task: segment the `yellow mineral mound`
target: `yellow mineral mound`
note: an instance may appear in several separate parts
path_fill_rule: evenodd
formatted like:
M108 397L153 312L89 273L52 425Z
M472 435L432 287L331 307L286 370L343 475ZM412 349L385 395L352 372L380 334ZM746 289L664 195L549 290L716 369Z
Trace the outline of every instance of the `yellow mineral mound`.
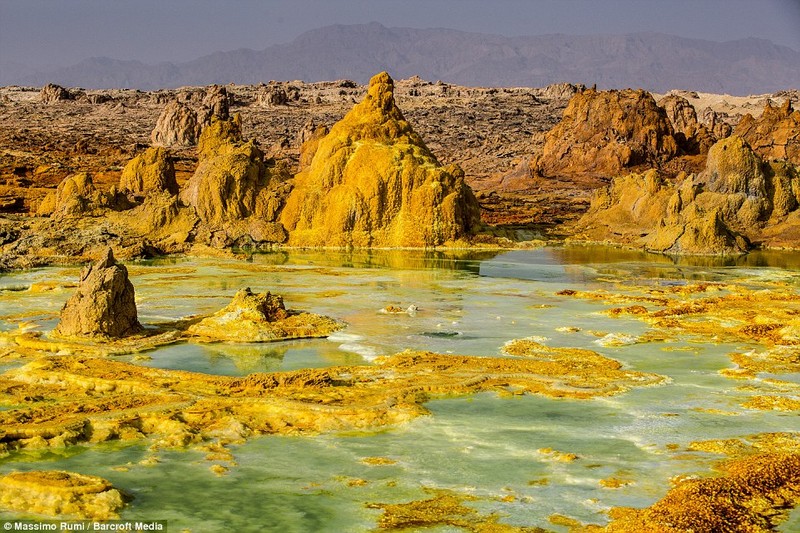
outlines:
M0 478L0 508L19 512L87 519L105 520L118 518L117 511L124 506L124 497L117 489L113 488L110 482L102 478L63 471L33 471L29 472L13 472Z
M181 193L181 200L194 207L200 219L207 223L223 223L229 220L241 219L255 213L257 194L267 184L269 177L263 162L263 154L252 141L243 142L239 124L233 121L215 120L211 125L203 129L198 145L198 149L200 160L198 168Z
M281 296L269 293L253 294L250 287L237 292L230 304L218 312L189 327L188 333L210 340L220 340L236 342L265 342L296 338L325 337L342 328L343 324L324 316L308 313L286 310Z
M281 221L290 233L289 244L298 246L427 247L441 245L467 236L479 221L478 204L472 192L465 183L463 171L456 165L442 167L396 106L393 95L394 81L384 71L371 79L367 96L358 104L321 139L309 166L296 175L294 188L281 215Z
M744 139L735 134L714 144L709 151L705 171L700 175L700 179L710 191L722 193L744 193L749 196L766 197L766 180L761 168L762 162Z
M285 195L279 169L270 168L264 160L264 154L253 141L244 141L241 132L241 122L238 115L228 121L213 117L211 124L203 129L198 143L199 163L198 168L180 193L182 203L192 206L201 222L213 232L221 228L228 238L222 245L233 245L243 236L249 242L282 242L287 236L276 220Z
M172 196L178 193L178 185L176 181L174 166L165 148L157 147L152 147L132 159L122 171L119 186L120 191L128 191L137 196L145 196L150 192L168 191Z
M639 245L652 251L691 254L733 254L745 252L755 243L781 246L800 247L800 183L796 166L786 162L764 162L743 138L733 135L715 143L709 150L705 169L697 175L680 174L674 182L660 179L654 169L643 175L634 174L614 178L610 186L595 192L590 209L576 225L577 233L584 238L599 241L610 240L618 243Z
M102 195L95 187L91 176L86 173L80 173L66 177L60 184L55 191L51 191L44 199L38 208L37 215L44 216L60 217L79 216L88 212L104 203Z

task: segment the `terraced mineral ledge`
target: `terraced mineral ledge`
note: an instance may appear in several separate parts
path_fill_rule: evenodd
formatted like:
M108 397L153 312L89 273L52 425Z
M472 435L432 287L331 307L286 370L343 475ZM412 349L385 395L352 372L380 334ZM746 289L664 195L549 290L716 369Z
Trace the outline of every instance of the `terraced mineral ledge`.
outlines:
M295 323L287 320L304 316L286 309L280 296L239 290L230 304L217 313L176 323L176 330L120 337L50 339L27 332L4 333L11 350L31 362L0 374L0 451L7 454L22 450L55 450L78 443L93 444L109 441L145 441L154 449L191 447L207 453L212 471L223 476L235 463L228 448L262 434L307 435L398 426L427 413L426 401L493 391L503 397L527 394L583 401L622 394L631 389L669 383L664 376L627 369L622 363L590 349L550 346L540 337L513 339L500 348L506 357L480 357L410 351L378 359L374 365L335 367L230 377L145 367L100 357L142 344L184 339L269 341L297 330L305 337L310 324L325 336L342 324L313 314ZM791 399L798 385L774 378L767 382L758 377L765 372L775 376L799 371L794 353L798 296L778 281L763 281L761 285L711 282L673 286L621 286L620 292L563 290L554 298L596 301L611 320L642 320L652 329L630 342L667 343L679 337L762 344L764 351L731 354L739 368L722 371L725 375L752 382L771 394L754 394L744 408L797 410ZM689 443L687 453L728 453L714 476L682 479L661 499L647 509L613 508L608 526L589 526L566 515L552 515L551 523L591 531L655 531L720 530L747 527L754 531L769 531L800 498L797 433ZM11 473L2 479L5 509L61 516L108 518L118 513L126 499L102 479L68 472ZM472 531L541 531L503 523L504 515L473 508L487 498L455 490L431 489L433 497L406 503L375 503L372 508L384 511L377 524L384 529L445 525ZM96 303L104 287L125 285L112 255L86 269L75 292ZM581 456L570 451L541 448L537 453L556 464L581 463ZM375 310L376 315L413 319L420 310L397 308ZM604 490L618 490L631 481L611 477L600 483ZM392 458L364 458L366 465L394 465ZM88 290L93 277L118 281ZM48 504L34 507L26 503L37 499ZM631 344L619 334L620 345ZM70 315L69 304L61 315Z
M786 510L800 503L800 453L763 453L730 460L719 465L720 474L714 477L681 480L659 501L646 509L612 508L608 513L611 520L607 526L586 525L566 516L556 515L549 517L552 524L570 527L570 531L598 533L633 533L650 532L667 533L735 531L769 532L786 517ZM471 532L546 533L545 529L535 527L513 526L499 522L500 516L494 514L484 515L463 503L480 500L468 494L444 490L428 490L433 494L433 498L398 504L371 503L371 507L383 510L379 523L381 529L402 531L418 527L451 526Z
M228 444L255 434L300 434L373 428L399 424L426 413L423 404L431 398L494 391L509 394L531 393L545 396L583 399L618 394L632 387L660 384L664 379L658 375L622 370L617 362L583 350L551 349L538 345L523 358L470 357L410 351L381 359L377 366L340 367L271 374L252 374L242 379L149 368L98 358L71 356L46 357L0 375L0 405L14 408L0 412L0 452L26 448L59 447L80 442L100 442L113 439L151 438L157 447L182 446L212 441Z
M800 372L800 362L796 354L796 347L800 341L800 320L797 316L800 309L800 296L792 289L775 284L757 289L737 285L719 284L696 284L669 289L650 289L639 294L631 293L588 292L569 290L560 291L560 295L601 301L614 306L604 312L613 317L631 317L644 321L657 331L651 338L661 341L680 337L712 338L719 342L743 341L763 346L763 351L751 350L745 353L734 352L729 355L737 367L721 370L721 374L734 378L755 378L760 374L791 374ZM648 342L646 338L632 339L636 342ZM792 383L784 382L783 386L792 388ZM786 405L792 405L792 401L787 398Z

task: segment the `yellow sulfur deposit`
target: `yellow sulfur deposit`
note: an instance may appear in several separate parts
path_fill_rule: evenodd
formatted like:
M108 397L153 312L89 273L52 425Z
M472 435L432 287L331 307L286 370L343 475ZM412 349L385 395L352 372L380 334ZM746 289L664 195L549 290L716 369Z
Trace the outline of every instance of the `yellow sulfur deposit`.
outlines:
M117 511L124 506L125 498L118 490L112 487L111 483L103 478L62 471L32 471L10 473L0 478L0 507L14 511L86 519L105 520L118 518Z
M614 533L635 533L650 532L673 533L692 531L726 531L769 532L785 515L782 511L800 501L800 454L782 454L777 453L751 456L726 463L721 476L701 479L687 479L680 482L659 501L646 509L615 508L610 511L611 523L605 527L588 527L587 531Z
M545 533L544 529L538 528L520 527L499 523L499 517L495 514L484 515L463 503L479 500L476 497L447 490L425 489L428 493L433 494L431 498L396 504L376 503L367 505L371 508L380 509L384 512L379 520L379 528L387 530L405 530L443 526L451 526L466 531L478 533Z
M586 531L613 533L654 532L674 533L690 531L728 531L767 532L785 518L788 510L800 503L800 433L764 433L744 438L691 442L689 450L725 454L732 458L719 464L719 476L699 479L688 477L678 480L666 496L646 509L614 508L610 511L611 522L607 527L589 526Z
M423 405L430 398L490 391L540 394L549 397L585 399L622 393L632 387L661 383L663 377L618 369L619 363L607 359L589 360L580 353L548 355L544 348L538 358L497 358L450 355L408 351L380 359L379 365L344 367L230 377L144 367L110 360L75 356L55 356L43 358L0 375L0 405L13 407L0 413L0 452L24 448L58 447L79 442L98 442L116 439L151 438L157 447L178 447L210 441L225 443L238 442L252 434L300 434L374 428L398 424L427 413Z
M372 77L366 98L358 104L321 139L310 164L295 177L295 184L279 219L290 233L289 244L294 246L337 247L434 247L468 236L480 220L477 200L465 182L463 170L454 165L442 167L396 106L393 93L394 81L384 72Z
M268 293L254 295L248 287L237 292L229 305L216 313L193 324L187 329L187 333L209 340L220 340L238 342L265 342L296 338L325 337L345 326L330 318L310 313L302 313L285 309L282 297Z

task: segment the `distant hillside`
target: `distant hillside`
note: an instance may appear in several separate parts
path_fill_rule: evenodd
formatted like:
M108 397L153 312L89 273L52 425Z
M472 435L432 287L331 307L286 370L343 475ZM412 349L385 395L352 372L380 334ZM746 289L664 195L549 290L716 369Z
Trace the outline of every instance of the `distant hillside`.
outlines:
M0 68L0 84L42 85L49 82L88 88L129 88L152 89L216 83L252 84L272 80L330 80L346 78L365 83L377 71L388 70L396 79L418 75L423 78L473 86L542 86L558 82L597 84L599 88L639 87L658 92L676 88L743 95L764 93L800 87L800 52L759 39L745 39L722 43L654 33L582 36L558 35L507 37L441 29L388 28L376 23L362 25L334 25L307 32L290 43L272 46L261 51L245 49L216 53L185 63L148 65L140 62L98 58L88 59L76 65L49 72L25 73L18 68Z

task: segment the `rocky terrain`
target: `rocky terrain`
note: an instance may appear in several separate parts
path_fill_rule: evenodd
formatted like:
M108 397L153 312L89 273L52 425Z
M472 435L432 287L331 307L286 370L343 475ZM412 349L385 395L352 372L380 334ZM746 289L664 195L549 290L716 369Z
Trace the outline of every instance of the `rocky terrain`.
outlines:
M603 91L568 84L535 89L466 88L412 79L396 81L380 72L366 88L348 80L321 83L277 82L255 86L217 86L153 92L4 87L0 92L0 212L0 270L93 260L82 272L53 329L34 331L26 320L0 334L4 360L15 364L0 375L0 454L120 441L145 441L152 448L190 448L207 452L211 471L222 476L234 463L230 448L260 434L298 435L381 430L429 414L425 404L432 399L491 392L579 401L620 395L633 388L668 385L668 376L633 370L626 363L586 348L549 347L536 336L513 339L488 356L409 350L379 357L374 365L344 365L233 377L143 366L106 357L138 353L173 343L262 342L328 336L345 326L341 320L287 308L281 295L241 288L224 308L210 314L142 324L127 269L116 260L176 253L219 255L238 249L265 250L283 246L392 247L511 247L520 245L518 228L584 241L601 241L670 254L741 254L757 246L800 248L800 116L797 91L744 99L684 92L656 95L640 90ZM651 330L633 341L674 343L686 337L754 345L750 352L729 354L734 367L719 370L726 378L759 380L770 387L740 405L756 411L797 411L792 382L777 378L797 372L798 297L788 284L769 290L711 282L657 286L647 283L638 295L563 288L554 296L603 302L606 317L634 317ZM608 527L585 525L591 531L768 529L781 521L800 493L797 434L767 433L738 440L691 442L686 450L729 454L714 477L679 479L660 501L645 509L613 507ZM105 519L116 517L128 498L105 479L60 470L3 475L0 506L10 511ZM380 528L448 525L476 531L492 528L498 518L461 505L466 496L442 491L432 499L407 503L372 504L383 511ZM379 313L414 317L419 308L389 305ZM598 345L628 344L623 336L598 334ZM575 454L540 448L559 461L575 460Z
M575 226L578 237L633 245L657 252L695 254L734 254L746 252L754 247L797 248L800 231L798 207L800 203L799 152L800 115L787 99L779 109L768 103L758 120L746 114L729 137L718 140L707 151L705 167L694 173L681 172L672 179L664 179L656 169L615 177L610 186L596 190L590 209ZM709 137L709 132L702 132L703 137Z
M2 261L5 268L94 259L110 244L121 258L235 247L261 248L277 245L434 246L479 232L488 235L474 242L500 244L495 237L567 236L649 247L633 239L615 236L619 231L584 231L590 220L574 225L612 178L655 170L658 181L669 185L704 171L708 152L715 143L733 133L744 139L761 160L789 159L784 174L790 182L798 151L797 90L746 98L686 92L655 95L642 91L603 91L565 84L536 88L470 88L413 78L389 84L390 105L376 114L364 111L376 97L350 80L314 83L276 82L254 86L216 86L147 92L128 90L88 91L51 85L41 88L4 87L0 91L0 197ZM758 243L779 243L747 234L748 243L714 249L710 246L648 246L657 251L715 253L745 250ZM382 131L378 145L358 161L350 161L352 150L342 147L374 141L370 128ZM359 182L376 170L381 176L378 190ZM324 211L325 221L310 211L297 211L306 203ZM445 185L442 193L426 194L430 181ZM435 228L411 239L410 229ZM337 196L309 198L328 189ZM476 226L475 198L483 228ZM417 190L413 200L403 186ZM794 246L792 236L778 244ZM660 224L658 216L641 224ZM362 119L375 123L363 130ZM440 169L428 178L430 165Z
M167 139L178 183L183 184L197 167L197 153L191 142L197 137L196 108L202 108L207 88L190 88L149 92L125 90L91 91L69 89L70 98L52 101L50 96L43 98L39 88L0 87L0 165L2 210L6 212L35 212L48 190L56 186L68 175L81 171L91 172L95 185L107 189L119 182L120 173L129 160L144 151L151 143L161 144L161 124L172 122L171 130L181 132L181 139ZM542 142L541 134L557 122L569 98L580 88L562 84L545 88L504 89L460 87L413 78L395 82L395 98L405 117L442 165L457 163L463 168L468 185L480 192L482 181L507 171ZM272 82L262 86L226 86L231 113L242 116L242 137L254 140L266 156L296 169L300 159L300 145L315 127L330 127L366 95L366 87L346 80L308 84L300 82ZM188 118L169 113L169 109L185 109ZM502 222L502 215L484 214L492 221Z

